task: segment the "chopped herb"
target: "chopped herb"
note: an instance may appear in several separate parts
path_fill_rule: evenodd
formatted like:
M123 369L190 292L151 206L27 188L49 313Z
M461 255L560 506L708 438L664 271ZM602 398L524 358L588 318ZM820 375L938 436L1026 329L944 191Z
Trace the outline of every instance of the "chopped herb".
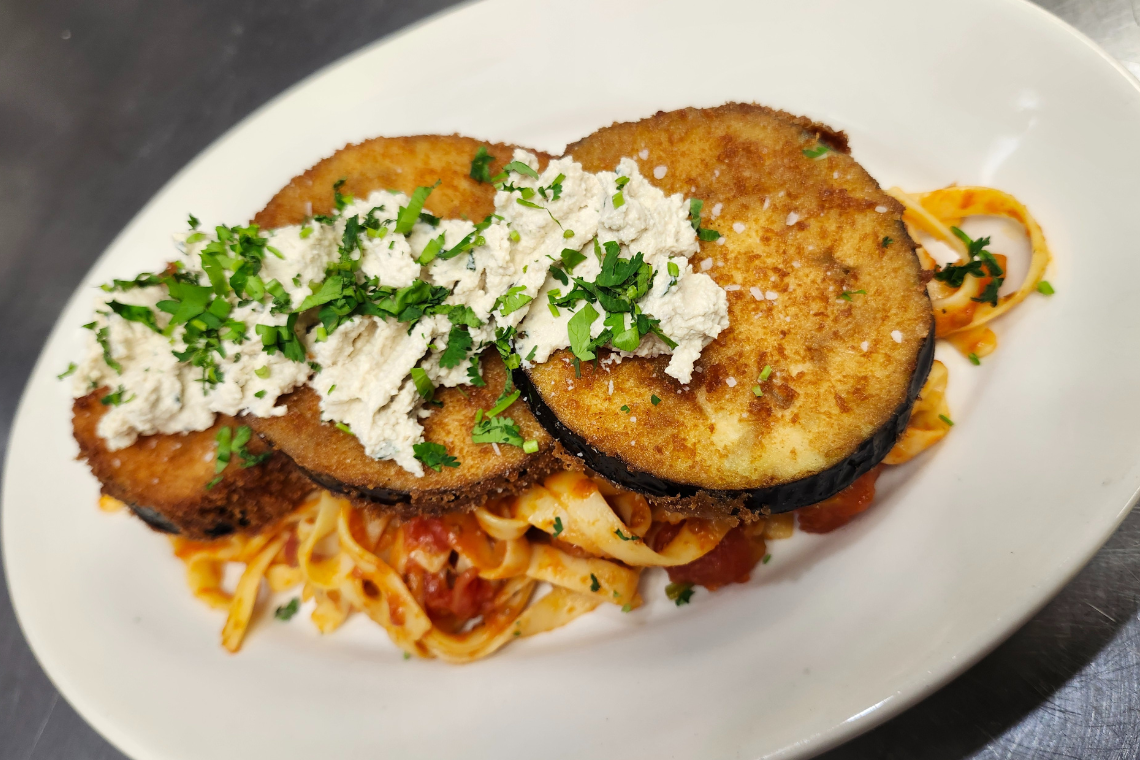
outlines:
M270 373L270 369L267 365L255 369L254 372L257 377L264 379L269 377Z
M519 161L513 161L504 166L504 172L513 172L527 176L537 180L539 176L537 172L526 164Z
M976 366L980 366L981 362L979 357L975 352L971 352L968 356L969 361Z
M445 234L432 239L427 243L419 256L416 260L419 264L425 266L433 261L442 250L444 244Z
M709 242L718 240L721 236L718 231L702 227L700 223L703 206L703 201L698 199L690 199L690 223L697 234L699 240Z
M627 603L621 607L621 612L626 613L631 612L633 608L631 603Z
M694 591L692 583L671 583L666 586L665 592L668 599L675 602L678 607L689 603Z
M768 564L772 557L773 556L769 553L770 554L766 554L762 560L762 564Z
M467 369L468 383L476 387L483 387L487 384L483 379L480 373L479 355L470 357L470 365Z
M261 390L254 393L255 397L260 399L265 397L268 393L264 390Z
M154 313L150 308L143 306L126 305L113 300L108 302L108 306L117 314L125 320L141 323L158 333L163 331L158 327Z
M1052 285L1047 280L1040 280L1036 287L1037 291L1042 294L1048 296L1054 295L1055 291Z
M579 360L589 360L594 359L596 355L591 349L591 324L598 319L599 313L588 303L571 317L568 323L568 333L572 351Z
M759 377L760 382L766 381L770 376L772 372L772 367L769 365L765 365Z
M307 239L313 233L313 229L310 225L306 225L301 228L299 235L300 239Z
M641 539L637 536L632 534L628 536L623 533L620 529L616 529L614 532L621 540L626 541L637 541Z
M525 294L526 287L520 285L509 288L506 294L502 295L497 298L493 309L498 308L501 315L506 316L521 308L532 301L533 297Z
M331 394L335 389L337 387L336 384L332 384L329 388L326 395Z
M894 242L892 238L888 236L889 237L884 237L881 243L881 247L885 248L889 246L890 244Z
M533 454L538 452L539 448L538 443L536 439L525 440L522 447L524 452L528 454Z
M473 344L473 339L465 326L453 325L449 333L447 346L440 356L439 365L444 368L452 368L458 366L467 359L468 354Z
M521 239L519 234L516 230L511 230L509 234L509 239L513 242L517 242Z
M437 472L441 472L443 467L457 468L461 464L456 458L448 454L446 448L438 443L430 442L413 444L414 457Z
M198 229L201 221L192 214L188 214L188 224L190 228L194 230Z
M486 413L488 417L494 417L506 410L520 397L521 391L514 389L512 392L513 384L509 383L497 400L495 405L489 410Z
M512 445L520 448L525 445L518 425L510 417L484 416L481 409L476 414L476 419L472 431L472 443L496 443Z
M563 239L570 239L574 237L575 233L572 229L567 229L563 231Z
M479 182L486 183L491 182L490 166L495 157L489 154L485 146L479 146L474 157L471 162L469 176Z
M552 536L556 538L562 533L563 529L563 525L560 516L556 516L553 523L553 531Z
M334 422L334 426L346 434L355 436L350 426L345 423L337 421L338 422Z
M395 229L395 233L406 235L412 231L415 222L419 220L425 201L432 191L442 183L439 179L434 185L417 187L410 197L408 205L400 207L397 217Z
M625 201L623 193L619 191L612 196L612 204L614 209L617 209L621 207L625 204Z
M654 406L658 405L661 401L661 399L654 394L655 395L651 395L651 402Z
M592 592L598 592L601 586L595 574L591 573L590 576L591 581L590 590Z
M123 403L129 402L136 397L133 393L124 399L125 388L121 385L115 391L105 395L101 400L101 405L119 406Z
M866 291L862 289L854 291L844 291L840 294L840 298L846 301L851 302L853 301L852 296L855 295L865 295Z
M830 148L824 144L820 144L812 148L806 148L802 150L803 154L808 157L814 159L818 158L830 152Z
M763 396L763 391L760 385L757 384L752 387L752 391L754 395L758 397Z
M419 367L413 367L410 372L413 382L420 396L429 401L433 400L435 387L425 371Z
M300 599L295 597L284 605L278 606L275 611L274 616L277 619L286 622L290 620L298 611L300 606Z
M621 411L625 413L629 413L631 410L629 406L627 405L622 405L620 408Z
M967 275L980 278L988 275L993 278L980 296L970 299L977 302L989 303L993 306L997 305L998 292L1004 280L1004 272L992 253L985 249L990 243L990 237L973 239L957 227L950 227L951 231L967 246L967 261L963 264L951 264L937 270L934 275L935 279L956 288L961 287Z
M66 370L61 373L57 375L57 379L61 380L75 373L77 369L77 365L73 362L70 362Z
M954 422L950 418L943 414L939 414L938 416L940 420L949 426L953 426Z
M411 655L410 653L405 651L404 653L403 651L403 659L406 661L411 659Z
M109 341L109 328L105 326L97 330L95 328L96 322L91 322L82 327L95 331L96 339L102 350L103 359L105 363L118 374L122 375L122 367L113 357L111 351Z
M560 257L562 263L566 270L572 273L576 266L586 260L586 256L579 251L574 249L567 248L562 250Z

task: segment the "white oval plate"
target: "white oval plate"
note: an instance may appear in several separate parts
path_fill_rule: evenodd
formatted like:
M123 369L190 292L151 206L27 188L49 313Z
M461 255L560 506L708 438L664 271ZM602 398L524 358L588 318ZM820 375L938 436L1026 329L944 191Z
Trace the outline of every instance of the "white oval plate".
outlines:
M238 125L178 174L134 219L95 266L54 330L24 396L11 440L4 487L3 545L13 602L32 648L61 692L109 739L140 760L375 758L793 757L822 750L895 714L970 665L1026 620L1090 558L1127 512L1140 483L1140 355L1134 342L1140 334L1140 92L1135 81L1087 39L1035 7L1018 0L741 2L496 0L461 8L353 55L296 86ZM78 355L77 326L86 320L92 285L156 266L171 252L170 237L191 210L208 223L245 220L293 175L348 142L376 135L457 132L553 150L606 124L683 106L712 104L753 100L815 118L850 132L855 156L884 184L924 190L953 182L991 184L1014 192L1038 215L1056 254L1054 298L1034 297L998 325L1001 349L979 369L949 355L955 429L935 451L884 478L878 505L844 531L773 544L774 559L753 580L675 609L653 585L649 608L627 615L608 609L467 667L403 660L378 629L362 619L323 639L300 617L289 626L262 619L236 657L219 648L220 617L192 599L166 542L134 521L97 512L97 484L75 457L65 392L53 377Z

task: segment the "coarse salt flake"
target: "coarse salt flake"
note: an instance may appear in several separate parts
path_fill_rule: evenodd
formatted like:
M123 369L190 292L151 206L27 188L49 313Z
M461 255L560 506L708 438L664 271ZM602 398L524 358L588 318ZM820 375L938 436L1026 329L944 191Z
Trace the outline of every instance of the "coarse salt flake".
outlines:
M764 300L764 293L760 288L756 286L749 287L749 291L753 297L757 300Z
M649 149L641 149L638 154L640 159L645 160L649 157Z
M740 290L741 286L737 284L728 284L722 288L727 292L731 292Z
M889 209L885 206L881 205L875 207L875 211L879 213L886 213Z
M498 445L498 444L493 442L492 445L494 451L497 456L501 456L501 451Z
M713 265L713 260L710 258L705 258L701 263L699 268L703 271L707 271L711 269Z
M897 343L901 343L903 339L903 334L899 330L895 330L891 332L892 339Z
M720 236L716 241L718 245L725 245L726 243L726 239L724 236Z
M789 212L786 218L786 225L791 226L795 224L801 217L795 212Z
M612 380L610 380L608 384L608 391L609 395L612 395L614 391L614 384Z
M770 202L769 198L765 197L762 207L762 210L766 210L769 208Z
M775 301L778 297L778 293L774 291L768 290L770 291L766 291L766 296L767 300L771 301Z
M734 387L737 385L737 381L734 377L730 376L726 380L726 384L730 387Z
M664 165L658 165L653 169L653 174L656 179L663 179L666 175L667 171L667 167Z
M860 345L862 351L865 352L869 350L869 342L867 341L863 341Z
M746 227L742 222L734 222L732 226L734 231L738 234L743 233Z
M723 203L717 202L713 207L711 211L711 217L715 219L719 216L723 208Z
M630 416L629 421L632 423L636 423L637 419L636 416Z

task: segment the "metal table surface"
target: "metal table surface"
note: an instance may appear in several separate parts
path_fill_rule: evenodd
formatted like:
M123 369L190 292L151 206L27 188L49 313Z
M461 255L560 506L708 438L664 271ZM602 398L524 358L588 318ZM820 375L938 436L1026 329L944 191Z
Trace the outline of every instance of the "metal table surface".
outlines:
M39 0L0 0L0 311L0 324L7 325L0 367L0 456L5 450L18 398L44 339L80 277L121 228L176 171L242 117L303 76L361 46L454 3L447 0L297 0L264 4L250 0ZM1048 606L1004 644L948 686L890 722L823 756L831 760L863 758L1080 758L1102 760L1140 756L1140 513L1136 510L1083 571ZM107 759L124 757L97 734L60 697L33 658L14 618L6 587L0 583L0 760ZM1089 35L1140 76L1140 0L1083 0L1037 0L1040 4Z

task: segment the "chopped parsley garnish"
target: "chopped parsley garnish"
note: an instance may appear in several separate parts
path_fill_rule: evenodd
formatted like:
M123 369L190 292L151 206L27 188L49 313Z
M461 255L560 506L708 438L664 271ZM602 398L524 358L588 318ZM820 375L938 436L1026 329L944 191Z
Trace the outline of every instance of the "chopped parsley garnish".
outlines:
M408 205L400 207L397 217L395 229L395 233L406 235L411 232L422 211L427 198L434 189L440 185L442 181L438 180L434 185L417 187L409 199Z
M266 390L262 390L255 392L253 395L257 398L261 399L265 397L267 394Z
M667 271L670 278L665 293L667 294L678 281L680 274L679 266L674 262L670 260L667 264Z
M483 379L480 372L480 357L476 355L469 358L470 365L467 369L468 383L476 387L483 387L487 384Z
M522 448L525 442L521 435L519 426L509 417L497 417L484 416L483 410L478 410L476 414L475 423L472 429L472 443L495 443L512 445Z
M886 248L894 242L892 238L888 236L889 237L884 237L881 243L881 247Z
M665 592L668 599L675 602L676 606L681 606L689 603L694 591L692 583L671 583L666 586Z
M1054 295L1055 291L1052 285L1047 280L1040 280L1036 287L1037 291L1042 294L1048 296Z
M57 379L61 380L75 373L77 369L77 365L73 362L70 362L66 370L61 373L57 375Z
M440 473L443 467L457 468L461 464L455 457L448 454L445 446L432 442L424 442L413 445L414 457L425 465Z
M768 564L772 557L773 556L769 553L770 554L766 554L762 560L762 564Z
M134 393L124 398L125 389L121 384L115 391L105 395L101 400L101 405L119 406L123 403L129 402L135 398Z
M506 294L501 295L497 298L493 309L498 309L501 315L506 316L521 308L532 301L533 297L525 294L526 287L521 285L509 288Z
M562 183L565 179L565 175L560 173L555 178L548 186L541 186L537 188L538 194L544 199L548 201L558 200L561 194L563 188ZM572 230L568 236L564 230L564 238L574 237Z
M127 305L114 300L108 302L108 306L117 314L125 320L141 323L158 333L162 332L157 323L154 313L150 308L143 306Z
M652 267L644 262L642 254L637 252L631 259L620 258L620 245L612 241L606 242L604 258L600 253L601 247L595 239L595 251L601 261L602 269L593 283L574 277L575 286L565 295L551 291L547 297L552 306L572 308L583 299L588 303L572 316L568 323L568 334L573 353L579 360L590 360L596 358L595 349L610 344L620 350L631 352L638 348L642 336L652 332L672 349L678 345L660 330L659 320L641 312L635 302L649 292L655 273ZM591 337L591 327L600 315L592 303L598 303L606 314L604 321L605 329L596 337ZM632 315L630 326L626 328L624 316L627 312Z
M207 484L206 488L210 489L221 481L224 471L230 462L235 452L241 460L241 468L247 468L256 466L270 457L272 452L268 450L260 454L255 455L248 451L247 445L252 436L252 430L248 426L242 425L232 430L227 426L220 428L216 436L215 471L216 477Z
M191 229L195 230L200 226L200 221L192 214L188 214L188 224Z
M471 162L469 176L478 182L485 183L491 183L490 165L494 161L495 157L489 154L485 146L479 146L474 157Z
M126 291L137 288L150 287L160 285L164 282L161 277L150 273L142 273L132 280L127 280L113 279L112 284L104 284L99 287L105 292Z
M442 234L437 237L432 239L427 243L419 256L416 260L420 265L425 266L432 262L442 250L446 236Z
M722 235L717 231L707 228L701 227L701 214L703 207L703 201L698 199L690 199L690 222L699 239L702 241L710 242L718 240Z
M556 538L562 533L563 529L563 525L560 516L556 516L553 523L553 531L552 536Z
M655 395L651 395L651 404L655 406L661 403L661 399L654 394Z
M981 362L979 357L975 352L971 352L967 357L972 364L976 366L980 366Z
M562 250L560 257L562 264L567 272L572 273L576 266L586 260L586 256L579 251L574 249L567 248Z
M626 536L620 529L615 529L614 534L624 541L637 541L641 539L637 536L633 535Z
M629 406L627 405L622 405L620 408L621 411L628 414L631 410Z
M519 161L512 161L505 166L504 167L504 172L513 172L527 176L537 180L539 177L538 173L533 169L524 163Z
M597 592L601 587L601 585L597 578L595 574L591 573L590 576L591 581L590 588L590 592Z
M425 371L419 367L413 367L410 371L411 377L419 395L429 402L433 399L435 387Z
M627 603L621 607L621 612L626 613L631 612L633 608L631 603Z
M473 340L465 325L454 324L449 332L447 346L440 356L439 365L444 368L452 368L458 366L467 359L468 354L473 344Z
M261 338L263 350L272 357L279 350L287 358L296 362L305 362L305 351L294 329L298 316L295 312L289 315L286 324L281 326L259 325L255 327L257 335Z
M352 431L350 426L342 422L338 422L333 423L335 427L340 430L344 433L355 437L355 433Z
M300 603L300 599L295 597L286 604L277 607L274 614L275 618L282 621L287 622L299 611Z
M938 417L942 422L949 426L953 426L954 422L947 416L943 414L939 414Z
M815 159L819 158L828 153L831 149L827 146L823 144L820 144L812 148L806 148L802 150L803 155L809 158Z
M853 300L852 296L857 295L866 295L866 291L863 289L853 291L843 291L839 297L844 300L848 302L852 302Z
M973 239L957 227L950 227L951 231L967 246L967 261L963 264L952 264L939 268L934 275L934 279L956 288L961 287L967 274L978 278L988 276L992 277L980 296L970 299L976 302L997 306L998 292L1004 280L1004 272L994 255L985 248L990 244L990 237Z

